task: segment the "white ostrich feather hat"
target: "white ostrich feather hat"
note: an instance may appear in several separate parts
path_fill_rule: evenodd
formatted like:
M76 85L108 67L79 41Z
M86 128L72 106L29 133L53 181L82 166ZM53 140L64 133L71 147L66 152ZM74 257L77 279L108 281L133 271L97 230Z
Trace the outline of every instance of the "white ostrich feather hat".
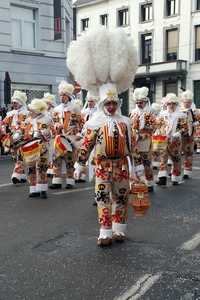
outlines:
M88 101L92 101L96 104L99 100L99 97L92 95L88 90L85 100Z
M181 99L182 101L186 100L190 100L192 103L193 99L194 94L189 90L184 91L181 95Z
M159 112L161 112L161 105L158 103L152 103L152 108Z
M81 100L79 99L75 99L74 102L81 110L83 108L83 104Z
M144 86L140 88L136 88L133 93L133 100L135 101L140 100L148 102L149 98L147 97L149 90L147 87Z
M69 97L73 97L73 95L72 94L74 90L74 86L63 80L63 82L62 80L58 87L58 93L60 94L62 93L68 95Z
M29 105L28 103L28 108L33 111L37 113L38 114L42 113L44 115L46 113L47 109L47 105L43 99L33 99Z
M16 102L23 106L24 106L27 100L27 97L25 93L18 90L17 90L15 91L14 92L14 93L11 99L12 99L12 102Z
M166 96L166 104L173 103L177 104L178 105L179 104L179 100L177 96L175 95L177 94L172 93L168 93Z
M49 93L50 92L46 92L45 94L44 92L43 99L47 104L51 104L53 107L57 106L57 104L55 100L55 96L54 95Z
M127 36L126 32L121 28L110 30L104 27L97 27L86 30L76 41L72 41L68 47L66 63L68 68L82 87L94 95L99 95L100 97L98 104L106 99L109 99L106 93L113 90L115 94L112 98L118 101L118 94L127 91L133 82L138 66L138 57L136 48L135 48L133 39Z

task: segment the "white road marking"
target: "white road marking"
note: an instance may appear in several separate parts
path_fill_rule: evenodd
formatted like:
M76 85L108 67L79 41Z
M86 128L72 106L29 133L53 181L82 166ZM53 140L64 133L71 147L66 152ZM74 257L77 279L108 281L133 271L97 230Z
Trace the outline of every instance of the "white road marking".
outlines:
M64 194L77 192L81 191L86 190L94 189L94 186L90 187L89 187L78 189L70 189L65 191L57 192L56 192L52 194L59 195Z
M9 186L9 185L13 185L13 183L6 183L8 184L4 184L0 185L0 187Z
M193 238L192 238L188 241L182 244L179 248L181 250L192 250L196 248L200 243L200 233L198 233L194 235Z
M126 292L120 296L114 299L117 300L135 300L137 299L146 293L146 291L150 289L153 284L161 277L161 275L160 273L155 275L150 274L146 274L137 281L135 285L134 285Z

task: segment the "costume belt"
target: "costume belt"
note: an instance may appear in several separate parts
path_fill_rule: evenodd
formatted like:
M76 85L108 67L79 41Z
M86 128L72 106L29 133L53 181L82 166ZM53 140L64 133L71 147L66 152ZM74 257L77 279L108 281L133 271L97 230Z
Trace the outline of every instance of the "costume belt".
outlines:
M113 158L115 159L105 158L104 160L102 159L98 159L94 158L92 162L92 164L97 166L99 169L108 168L108 172L114 172L115 168L118 168L122 170L128 170L128 160L126 156L124 157L119 157L121 158L115 157Z

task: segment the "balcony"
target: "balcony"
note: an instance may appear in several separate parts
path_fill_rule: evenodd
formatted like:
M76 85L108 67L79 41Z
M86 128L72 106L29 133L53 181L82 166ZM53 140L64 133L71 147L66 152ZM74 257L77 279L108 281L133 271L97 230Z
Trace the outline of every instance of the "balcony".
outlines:
M186 75L187 73L187 61L183 60L177 60L175 61L170 61L158 63L154 63L150 64L140 65L137 71L135 78L150 77L165 76L182 75Z

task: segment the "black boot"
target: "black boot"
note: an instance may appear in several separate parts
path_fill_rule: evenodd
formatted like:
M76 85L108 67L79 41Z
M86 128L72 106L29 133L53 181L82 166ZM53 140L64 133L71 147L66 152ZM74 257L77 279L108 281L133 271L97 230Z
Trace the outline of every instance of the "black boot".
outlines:
M157 185L166 185L167 181L167 177L159 177L159 180L157 181L156 182Z
M53 184L48 187L51 189L61 189L62 187L62 185L60 184Z
M45 199L46 197L47 199L47 195L46 191L41 191L41 198Z

